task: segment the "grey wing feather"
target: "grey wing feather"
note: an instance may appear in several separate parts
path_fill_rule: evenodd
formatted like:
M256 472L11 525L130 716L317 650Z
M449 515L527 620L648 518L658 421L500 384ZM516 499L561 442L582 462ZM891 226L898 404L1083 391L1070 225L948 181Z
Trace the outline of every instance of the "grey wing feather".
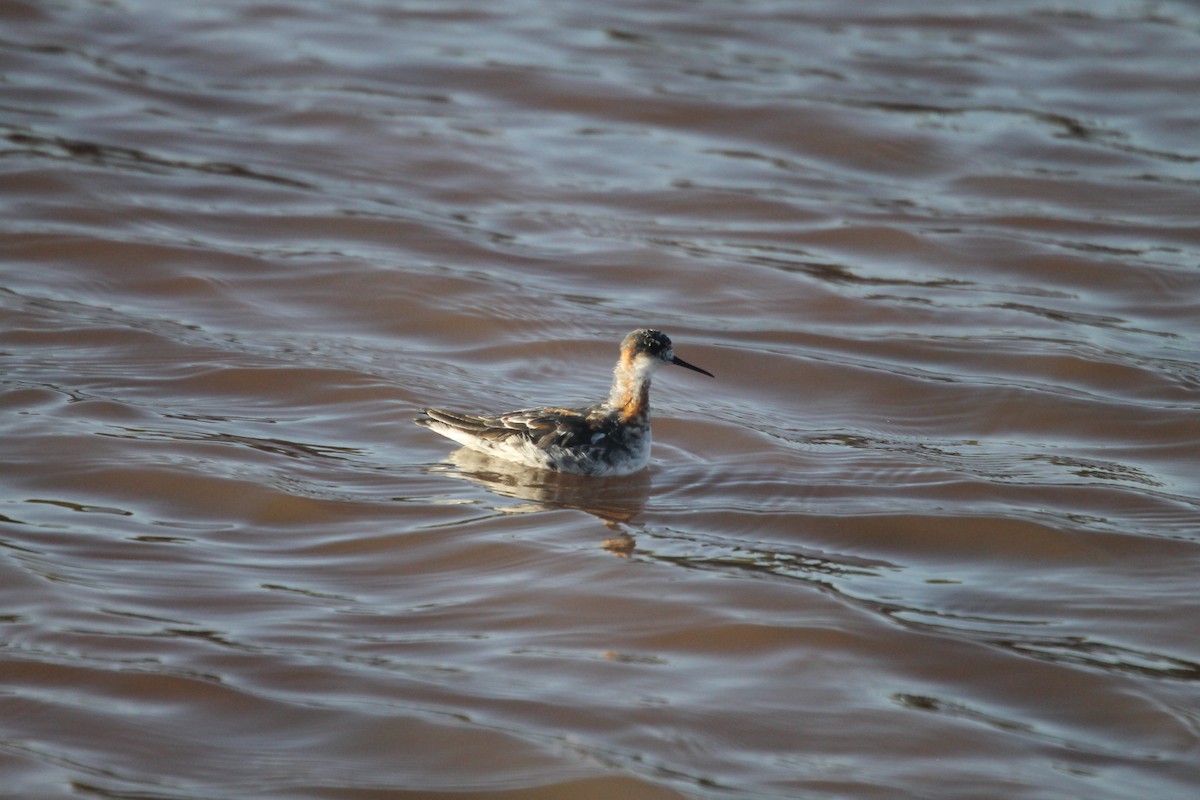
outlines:
M480 415L466 414L433 408L423 409L429 419L417 419L418 423L427 426L434 421L494 441L501 441L516 437L523 437L543 447L550 445L569 447L589 442L594 432L592 422L585 410L559 409L527 409L496 415Z

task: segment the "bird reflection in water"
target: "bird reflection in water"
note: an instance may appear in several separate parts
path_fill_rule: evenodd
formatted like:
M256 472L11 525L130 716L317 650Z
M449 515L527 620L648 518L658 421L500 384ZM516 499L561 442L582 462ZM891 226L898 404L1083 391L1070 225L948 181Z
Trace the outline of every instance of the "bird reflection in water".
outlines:
M525 504L498 509L506 513L529 513L560 509L578 509L597 517L614 536L601 543L605 549L619 556L628 557L635 549L636 543L627 526L645 507L651 484L648 472L644 470L632 475L597 481L589 477L532 468L463 447L450 453L445 462L454 468L445 472L480 486L499 496L525 501Z

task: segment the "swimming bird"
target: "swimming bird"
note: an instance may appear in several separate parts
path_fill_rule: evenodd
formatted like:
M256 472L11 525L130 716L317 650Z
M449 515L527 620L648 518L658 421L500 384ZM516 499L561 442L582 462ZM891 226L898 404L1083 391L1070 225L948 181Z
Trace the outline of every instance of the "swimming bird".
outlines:
M664 364L673 364L713 377L711 373L675 356L671 340L659 330L637 329L623 338L610 392L606 401L582 408L531 408L493 415L466 414L430 407L414 422L474 450L536 468L590 476L615 476L633 474L649 465L651 440L649 393L653 373Z

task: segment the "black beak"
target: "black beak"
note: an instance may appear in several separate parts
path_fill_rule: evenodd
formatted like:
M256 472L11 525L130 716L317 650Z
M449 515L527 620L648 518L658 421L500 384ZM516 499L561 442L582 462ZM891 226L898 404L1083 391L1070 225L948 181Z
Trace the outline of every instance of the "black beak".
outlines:
M672 357L671 363L706 375L710 377L715 377L713 374L703 369L686 362L677 357Z

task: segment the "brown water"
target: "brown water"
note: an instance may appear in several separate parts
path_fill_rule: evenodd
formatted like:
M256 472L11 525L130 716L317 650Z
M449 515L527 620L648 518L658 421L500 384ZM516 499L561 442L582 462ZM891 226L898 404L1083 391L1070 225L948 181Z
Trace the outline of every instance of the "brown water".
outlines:
M9 0L0 6L0 431L0 795L23 798L1078 798L1195 798L1200 788L1200 7L1182 2L531 2L208 2ZM718 377L666 369L655 382L656 454L649 473L622 480L554 479L466 456L409 420L424 404L489 411L602 398L621 335L643 324L666 329L680 354Z

